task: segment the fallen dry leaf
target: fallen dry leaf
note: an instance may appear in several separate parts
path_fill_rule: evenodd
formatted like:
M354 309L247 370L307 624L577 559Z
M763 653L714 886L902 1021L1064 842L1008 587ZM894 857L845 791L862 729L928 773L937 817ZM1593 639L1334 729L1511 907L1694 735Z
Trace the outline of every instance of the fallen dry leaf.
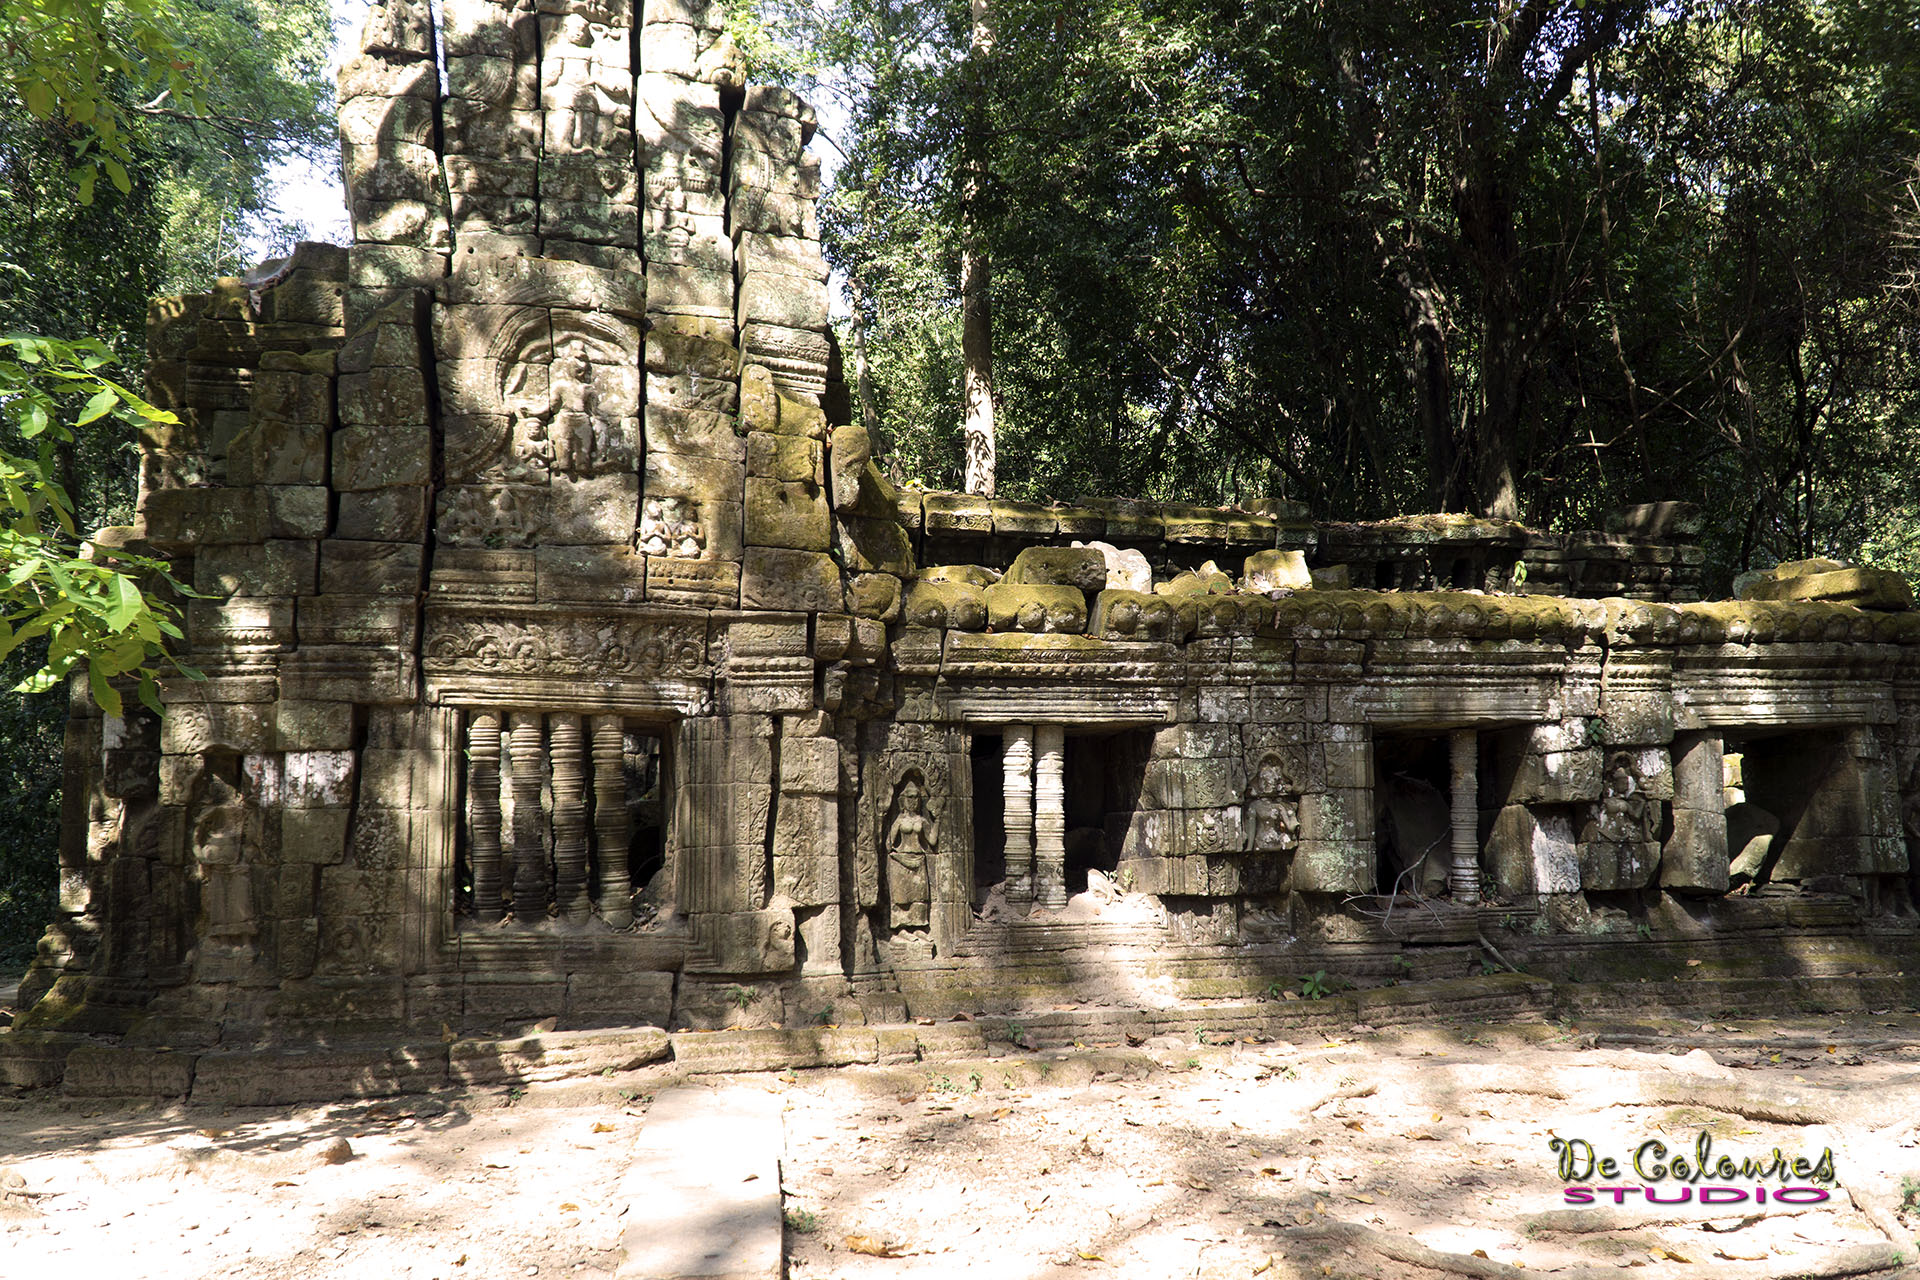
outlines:
M602 1122L595 1122L592 1128L592 1132L597 1133L609 1133L615 1131L615 1126Z
M1357 1202L1369 1204L1374 1204L1375 1200L1372 1196L1362 1193L1348 1193L1347 1198Z
M1490 1259L1490 1256L1485 1249L1476 1249L1472 1251L1472 1256L1483 1259Z
M1649 1255L1656 1260L1669 1260L1684 1264L1691 1264L1692 1259L1683 1255L1667 1250L1659 1246L1653 1246L1649 1248Z
M1098 1262L1102 1262L1106 1261L1100 1254L1085 1251L1075 1250L1076 1256L1083 1261Z
M844 1245L849 1251L863 1255L887 1258L895 1258L903 1256L902 1248L897 1244L868 1235L849 1235L844 1238Z
M1725 1260L1748 1260L1753 1261L1766 1260L1768 1254L1741 1255L1722 1250L1715 1250L1714 1257Z
M282 1187L292 1187L300 1185L296 1182L287 1180L280 1180L272 1183L272 1186L277 1188Z
M571 1202L562 1202L559 1206L560 1211L565 1212L577 1212L580 1207L576 1204Z
M1407 1135L1407 1140L1414 1141L1438 1141L1434 1134L1424 1132Z
M1210 1192L1212 1188L1210 1184L1199 1178L1188 1178L1180 1181L1179 1185L1201 1192Z

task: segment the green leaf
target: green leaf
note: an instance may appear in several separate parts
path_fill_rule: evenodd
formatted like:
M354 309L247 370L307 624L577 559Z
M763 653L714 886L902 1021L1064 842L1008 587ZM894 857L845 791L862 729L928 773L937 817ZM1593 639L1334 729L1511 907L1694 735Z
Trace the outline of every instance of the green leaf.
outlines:
M84 426L106 415L119 403L120 397L115 391L109 388L104 388L94 393L88 401L77 420L76 425Z
M112 599L104 616L105 624L115 632L123 631L146 609L146 603L138 587L128 577L116 575L112 578L111 589Z
M121 163L112 157L103 158L102 165L116 189L123 194L131 193L132 186L129 176Z
M139 700L157 716L164 717L165 710L158 696L158 686L151 672L143 672L137 691Z
M108 717L120 718L123 712L122 701L119 692L113 688L106 676L98 665L90 665L88 671L90 691L95 702Z
M46 119L53 113L54 99L52 87L43 79L33 79L28 83L25 93L26 106L30 114L37 119Z

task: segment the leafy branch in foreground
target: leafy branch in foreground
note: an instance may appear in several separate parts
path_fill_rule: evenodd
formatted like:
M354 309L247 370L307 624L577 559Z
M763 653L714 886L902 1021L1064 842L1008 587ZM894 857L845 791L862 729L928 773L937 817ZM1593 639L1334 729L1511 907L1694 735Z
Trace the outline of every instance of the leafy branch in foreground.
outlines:
M111 682L120 677L137 677L140 700L159 713L156 660L163 659L176 670L197 676L165 654L168 640L181 638L177 607L142 590L139 579L148 575L158 585L184 595L192 593L171 577L164 562L83 539L75 528L73 499L58 479L62 450L74 445L74 430L110 416L128 425L173 422L173 415L154 407L101 372L113 359L104 344L90 340L68 342L26 334L0 336L0 659L25 643L43 639L47 646L45 664L14 688L39 693L57 685L78 665L86 663L93 700L110 716L122 714L122 698Z
M194 111L200 106L200 79L192 53L179 44L174 34L175 16L167 0L117 0L111 15L101 0L0 0L0 74L36 120L62 120L80 130L74 145L74 175L82 205L91 203L96 179L102 170L123 195L132 189L126 166L133 160L126 124L128 114L156 110L170 98ZM122 93L156 95L145 105L125 103Z

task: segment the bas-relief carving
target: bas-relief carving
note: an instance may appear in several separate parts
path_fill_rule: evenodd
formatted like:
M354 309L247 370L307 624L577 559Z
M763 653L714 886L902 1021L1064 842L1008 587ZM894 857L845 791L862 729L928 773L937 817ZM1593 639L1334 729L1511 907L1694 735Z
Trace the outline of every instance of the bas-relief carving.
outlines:
M705 553L706 539L700 518L699 504L691 498L675 497L649 497L644 500L636 543L637 549L647 555L672 557L685 560L697 560Z
M1268 853L1292 851L1297 845L1299 825L1297 797L1287 794L1292 790L1286 777L1285 766L1277 753L1269 753L1260 760L1256 767L1249 800L1245 812L1249 851Z
M896 788L886 835L889 922L893 929L927 927L931 901L931 860L939 849L939 817L944 803L937 797L929 798L921 774L911 769Z
M249 832L252 825L250 807L239 789L210 768L205 774L191 829L195 859L202 875L202 909L206 922L206 934L210 939L232 944L250 940L257 932L251 894Z
M1616 752L1609 759L1603 797L1594 807L1581 833L1581 843L1620 845L1641 844L1658 839L1661 815L1659 802L1649 799L1632 753Z
M422 667L428 672L539 676L552 678L646 676L699 678L706 674L706 641L704 625L668 621L573 618L559 623L435 613L429 615Z

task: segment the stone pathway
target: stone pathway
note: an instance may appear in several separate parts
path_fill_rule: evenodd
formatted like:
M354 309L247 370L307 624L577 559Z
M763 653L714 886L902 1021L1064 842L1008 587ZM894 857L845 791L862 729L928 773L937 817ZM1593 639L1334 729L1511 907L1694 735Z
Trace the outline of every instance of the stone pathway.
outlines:
M783 1091L776 1085L748 1080L715 1088L689 1083L656 1096L635 1146L618 1198L628 1206L624 1240L625 1259L616 1272L617 1280L776 1280L784 1276L780 1160L783 1143Z

